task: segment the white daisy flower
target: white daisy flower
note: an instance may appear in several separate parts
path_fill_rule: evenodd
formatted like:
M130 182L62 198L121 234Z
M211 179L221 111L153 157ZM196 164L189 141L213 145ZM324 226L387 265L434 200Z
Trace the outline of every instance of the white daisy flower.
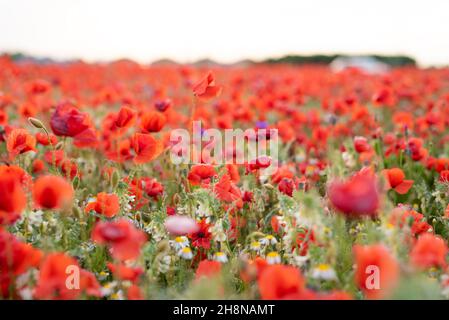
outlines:
M266 259L268 263L268 264L272 265L273 264L277 264L281 263L281 258L278 252L273 251L271 252L270 252L266 255Z
M175 240L170 241L171 244L176 250L180 250L181 249L189 246L189 241L187 237L185 236L179 236L174 239Z
M191 260L193 258L193 254L191 249L189 248L191 247L185 247L178 251L178 256L186 260Z
M224 263L228 262L228 258L226 254L223 252L216 252L214 255L214 260L218 261L219 262Z
M319 264L317 267L312 270L312 278L316 279L325 280L336 280L337 278L335 270L329 265L327 264Z

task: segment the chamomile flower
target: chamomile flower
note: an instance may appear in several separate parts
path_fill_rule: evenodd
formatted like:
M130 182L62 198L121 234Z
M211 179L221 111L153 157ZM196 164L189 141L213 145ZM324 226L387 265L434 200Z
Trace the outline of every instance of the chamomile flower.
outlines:
M261 242L259 241L253 241L252 243L251 241L250 248L251 250L256 251L257 251L257 252L261 250Z
M214 260L218 261L219 262L224 263L228 262L228 258L226 254L223 252L216 252L214 255Z
M264 239L266 240L268 244L274 245L277 244L277 239L272 235L267 235Z
M191 249L189 248L191 247L185 247L178 251L178 256L186 260L191 260L193 258L193 254Z
M272 251L273 252L269 252L266 256L266 260L268 263L269 264L277 264L281 263L281 258L278 252Z
M312 278L316 279L325 280L335 280L336 278L336 273L335 271L330 265L326 264L319 264L317 267L312 270Z
M174 250L179 250L181 249L189 246L189 241L187 237L185 236L179 236L174 239L175 240L170 241L171 245L176 249Z

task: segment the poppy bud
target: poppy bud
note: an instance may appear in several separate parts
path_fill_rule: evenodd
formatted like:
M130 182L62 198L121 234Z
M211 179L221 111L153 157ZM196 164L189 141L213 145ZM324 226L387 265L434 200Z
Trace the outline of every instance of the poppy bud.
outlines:
M55 147L56 150L60 150L63 149L64 144L63 141L61 141L57 143Z
M79 187L80 181L79 177L77 176L75 176L72 182L72 185L74 189L77 189Z
M114 170L111 176L111 184L113 189L115 189L117 186L120 178L118 173L116 169L115 172Z
M45 128L42 122L38 119L31 117L29 117L28 120L30 124L36 128L40 129L44 129Z

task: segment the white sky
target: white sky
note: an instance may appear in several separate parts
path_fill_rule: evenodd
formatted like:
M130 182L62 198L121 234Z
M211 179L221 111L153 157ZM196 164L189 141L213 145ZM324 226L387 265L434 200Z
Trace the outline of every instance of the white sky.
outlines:
M222 62L230 62L244 58L260 59L291 53L307 54L314 53L356 53L407 54L414 56L424 65L449 63L449 0L339 0L176 0L0 0L0 51L23 51L30 54L60 58L82 58L88 60L107 60L125 57L147 63L164 57L186 62L202 58L212 58Z

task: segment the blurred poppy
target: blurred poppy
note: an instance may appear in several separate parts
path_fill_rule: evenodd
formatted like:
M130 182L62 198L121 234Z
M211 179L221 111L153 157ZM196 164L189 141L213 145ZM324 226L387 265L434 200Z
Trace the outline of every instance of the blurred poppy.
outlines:
M448 247L445 241L440 237L434 235L430 233L423 233L418 239L414 245L410 253L410 258L412 263L416 266L424 269L434 267L439 267L444 268L447 266L446 257L448 253Z
M60 209L70 204L73 198L74 192L71 184L61 177L57 176L50 175L46 175L38 178L35 182L33 189L33 199L35 204L37 208L52 209Z
M329 198L334 207L340 212L349 217L368 216L373 217L377 215L377 210L379 206L380 197L378 191L377 180L374 174L369 172L359 172L345 181L336 181L332 182L328 189Z
M136 259L140 254L141 248L146 241L146 236L144 232L135 228L128 220L117 220L119 221L107 222L98 222L94 227L92 233L92 240L100 244L105 244L110 246L112 256L116 259L123 261L130 259Z
M215 85L215 80L213 74L210 72L208 72L207 75L193 86L193 91L194 95L200 98L204 99L208 99L213 98L217 96L221 93L222 89L220 86Z
M305 288L305 281L297 268L291 266L275 265L271 265L264 268L258 280L259 291L262 299L267 300L271 300L288 299L290 295L295 295L306 289Z
M399 266L396 260L385 246L378 244L374 245L365 246L357 245L353 246L353 251L355 259L356 268L355 273L355 281L358 286L365 294L368 298L373 299L386 298L391 292L397 284L399 276Z

